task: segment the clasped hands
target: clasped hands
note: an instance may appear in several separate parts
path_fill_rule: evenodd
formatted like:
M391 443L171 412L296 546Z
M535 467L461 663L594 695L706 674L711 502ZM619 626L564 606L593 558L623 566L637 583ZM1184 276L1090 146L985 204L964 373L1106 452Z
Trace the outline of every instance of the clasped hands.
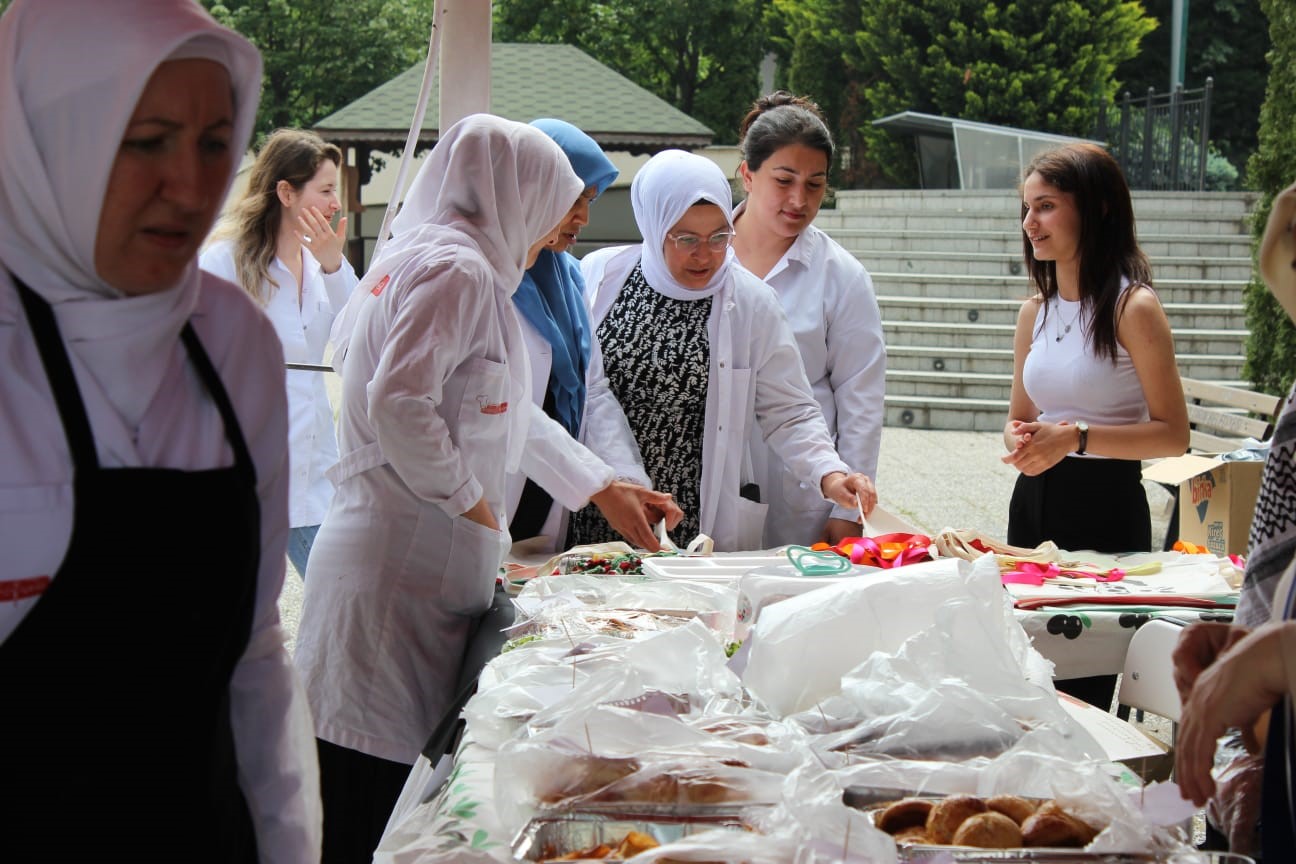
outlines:
M1005 463L1011 465L1027 476L1036 476L1057 464L1076 448L1078 440L1075 427L1068 423L1048 423L1037 421L1028 422L1012 420L1007 430L1007 436L1014 445L1012 450L1000 459Z

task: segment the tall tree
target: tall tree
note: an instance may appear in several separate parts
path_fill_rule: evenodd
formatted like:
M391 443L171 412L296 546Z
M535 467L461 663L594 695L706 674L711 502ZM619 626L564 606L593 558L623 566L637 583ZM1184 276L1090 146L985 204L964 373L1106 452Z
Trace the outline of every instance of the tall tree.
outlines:
M1115 96L1117 66L1137 53L1140 40L1156 26L1136 0L1061 0L1051 3L1020 3L1009 0L873 0L862 5L862 23L848 60L853 77L860 82L860 103L867 119L912 110L1060 134L1089 135L1095 122L1098 102ZM861 128L868 155L892 181L914 182L913 158L903 143L868 123Z
M577 46L596 59L710 127L720 142L735 142L738 122L759 89L759 67L767 41L763 12L770 0L575 0L560 4L545 0L496 0L494 7L494 37L497 41L563 43Z
M306 127L357 98L417 62L426 46L432 17L432 0L220 0L201 0L217 20L248 37L262 52L265 68L257 125L258 136L281 126Z
M1260 0L1263 11L1268 18L1271 47L1267 56L1269 71L1265 100L1260 112L1257 150L1247 164L1248 185L1260 191L1261 197L1254 216L1253 232L1257 246L1265 226L1275 194L1296 180L1296 6L1289 0ZM1246 290L1247 321L1250 332L1244 373L1256 388L1275 394L1283 394L1289 389L1296 374L1296 330L1282 308L1256 276Z
M839 145L838 159L846 152L859 153L861 146L858 85L852 77L847 57L852 50L861 20L861 0L775 0L767 16L772 39L780 58L780 84L795 93L813 98L820 106ZM855 167L848 162L840 164L836 180L849 187L859 180Z
M1185 88L1201 88L1208 76L1213 78L1210 139L1233 165L1242 169L1256 146L1259 110L1264 97L1267 74L1265 54L1269 47L1269 33L1255 24L1262 19L1261 0L1194 0L1189 5L1187 42L1185 54ZM1134 98L1144 95L1150 86L1160 93L1168 91L1173 0L1143 0L1149 15L1160 21L1158 28L1143 42L1139 55L1121 65L1116 75Z

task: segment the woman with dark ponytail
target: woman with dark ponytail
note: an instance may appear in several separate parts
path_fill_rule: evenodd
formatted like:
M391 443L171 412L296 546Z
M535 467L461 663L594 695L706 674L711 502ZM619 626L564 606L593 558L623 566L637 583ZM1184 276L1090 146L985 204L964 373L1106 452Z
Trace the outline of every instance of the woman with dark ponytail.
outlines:
M743 161L738 168L747 197L735 212L734 250L740 264L773 287L791 323L805 371L842 459L863 474L875 478L883 419L885 352L879 309L869 273L854 256L812 224L825 196L834 146L817 104L780 90L757 100L739 128ZM860 534L857 511L824 501L818 489L801 481L758 437L750 442L754 472L760 478L761 496L769 505L764 542L766 547L824 539L831 542Z

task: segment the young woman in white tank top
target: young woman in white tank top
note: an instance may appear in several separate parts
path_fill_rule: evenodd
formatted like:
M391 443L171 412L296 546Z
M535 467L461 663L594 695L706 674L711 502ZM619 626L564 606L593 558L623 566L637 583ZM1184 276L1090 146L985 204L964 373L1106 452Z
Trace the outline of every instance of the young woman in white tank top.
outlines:
M1105 150L1092 144L1073 144L1041 154L1028 167L1022 189L1022 224L1025 259L1036 294L1021 306L1014 339L1014 373L1003 460L1020 471L1010 505L1008 543L1030 547L1050 539L1063 549L1120 553L1151 549L1150 515L1141 479L1141 459L1183 454L1189 441L1188 421L1169 323L1151 284L1150 266L1136 242L1131 198L1119 166ZM1092 692L1076 692L1105 708L1109 705L1115 676Z

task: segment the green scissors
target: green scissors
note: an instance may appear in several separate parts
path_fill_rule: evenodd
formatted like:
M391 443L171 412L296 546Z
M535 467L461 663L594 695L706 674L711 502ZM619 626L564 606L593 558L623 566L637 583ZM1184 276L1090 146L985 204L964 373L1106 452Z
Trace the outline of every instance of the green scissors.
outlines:
M789 561L803 576L826 576L839 574L847 572L852 568L849 560L831 551L816 552L804 546L789 545L785 553Z

